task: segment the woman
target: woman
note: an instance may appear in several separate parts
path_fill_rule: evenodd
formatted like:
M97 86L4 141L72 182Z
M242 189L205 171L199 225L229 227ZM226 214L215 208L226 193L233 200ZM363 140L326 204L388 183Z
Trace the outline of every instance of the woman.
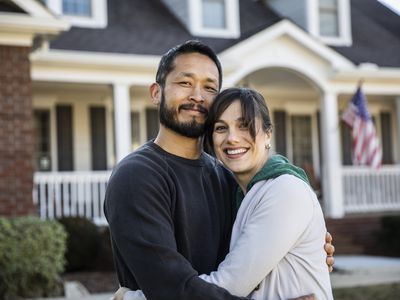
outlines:
M207 123L206 143L219 160L232 171L239 185L237 196L237 204L239 208L233 229L229 253L216 271L208 275L200 275L201 278L224 288L234 295L266 300L292 298L307 294L314 293L317 299L333 299L328 269L325 262L326 254L323 248L326 230L321 208L303 170L288 163L287 159L278 155L270 156L269 152L272 133L272 124L264 98L258 93L252 90L243 88L230 88L219 94L211 106ZM140 291L131 291L125 294L124 300L133 299L144 299Z

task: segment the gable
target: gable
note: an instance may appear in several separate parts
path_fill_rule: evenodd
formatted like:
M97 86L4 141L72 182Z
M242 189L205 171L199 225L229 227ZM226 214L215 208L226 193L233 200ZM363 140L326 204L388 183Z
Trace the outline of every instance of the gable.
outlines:
M221 58L227 75L225 85L233 85L245 75L264 67L285 66L289 68L296 69L304 73L308 73L318 81L318 74L326 74L334 70L341 70L350 69L354 67L353 63L330 48L310 36L288 20L284 20L260 32L228 49L221 53ZM236 74L229 74L229 70L235 70ZM238 56L242 59L237 60Z

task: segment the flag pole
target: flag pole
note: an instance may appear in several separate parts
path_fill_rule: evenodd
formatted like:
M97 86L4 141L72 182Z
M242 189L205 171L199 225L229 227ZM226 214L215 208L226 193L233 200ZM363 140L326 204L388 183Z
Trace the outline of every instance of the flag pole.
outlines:
M358 83L357 87L360 88L361 88L365 80L363 79L365 78L360 78L358 82Z

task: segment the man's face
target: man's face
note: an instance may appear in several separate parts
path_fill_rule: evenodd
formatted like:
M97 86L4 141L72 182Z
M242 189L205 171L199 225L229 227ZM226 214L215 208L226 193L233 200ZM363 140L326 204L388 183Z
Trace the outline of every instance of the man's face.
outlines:
M208 110L212 102L218 93L219 87L219 75L217 67L213 61L207 56L197 53L180 54L174 61L175 68L166 76L165 86L162 90L160 108L160 123L166 127L186 137L197 138L204 134L204 124L208 114Z

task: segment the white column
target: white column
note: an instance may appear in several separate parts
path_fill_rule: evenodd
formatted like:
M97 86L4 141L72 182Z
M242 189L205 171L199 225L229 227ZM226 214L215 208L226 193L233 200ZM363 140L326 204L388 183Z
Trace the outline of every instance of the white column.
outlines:
M397 134L396 138L397 142L397 145L394 158L396 163L400 163L400 96L398 96L395 98L396 116L396 123L397 127L396 130Z
M325 204L325 212L326 216L334 218L340 218L344 216L344 198L343 196L342 169L340 154L340 136L339 132L337 95L330 91L325 91L325 92L321 99L321 118L322 159L323 159L322 168L323 200Z
M114 107L114 117L115 131L116 153L116 162L118 162L128 154L131 152L131 118L130 95L129 91L130 85L123 83L116 83L113 85Z

